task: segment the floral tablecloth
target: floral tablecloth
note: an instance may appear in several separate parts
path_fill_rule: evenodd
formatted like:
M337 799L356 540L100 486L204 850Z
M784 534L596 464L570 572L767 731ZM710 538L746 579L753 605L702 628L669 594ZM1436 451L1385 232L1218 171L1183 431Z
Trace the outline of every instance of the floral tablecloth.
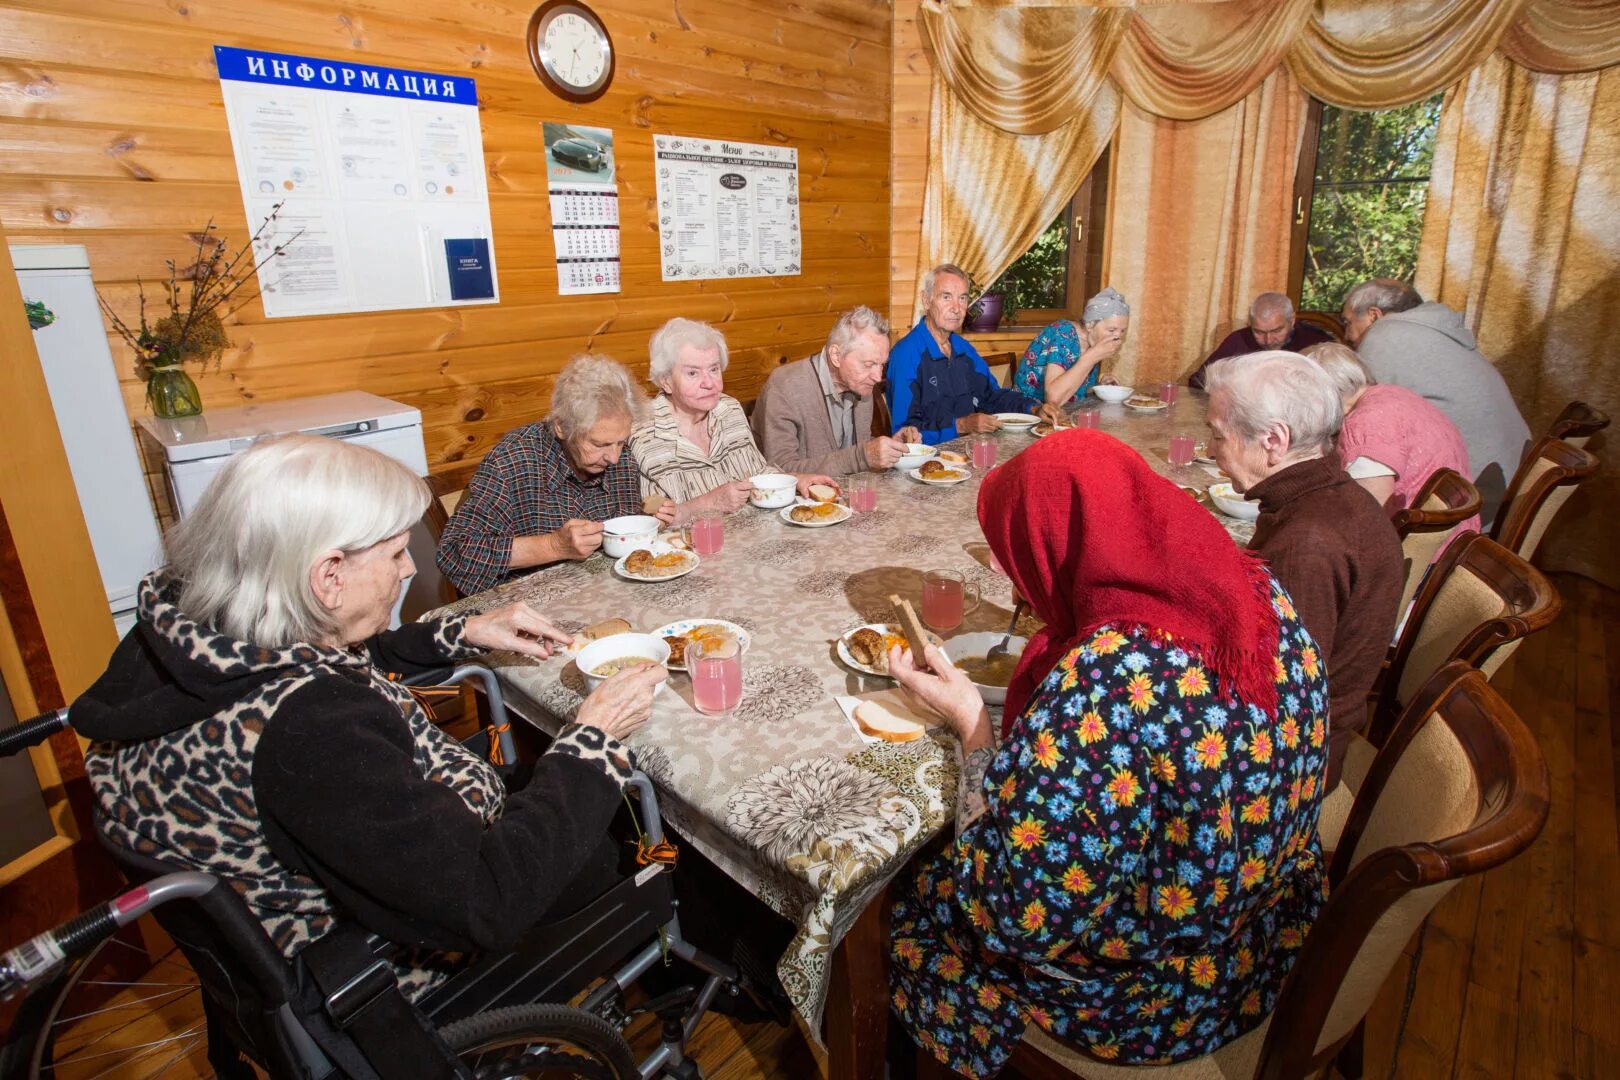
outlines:
M788 525L774 512L747 507L726 519L723 549L687 576L653 585L620 580L604 555L547 569L427 615L484 609L523 599L569 630L615 616L644 632L684 618L721 618L742 625L753 638L744 663L744 697L733 715L716 719L694 711L689 679L676 674L657 699L651 720L631 739L638 766L656 781L666 820L723 869L799 929L776 969L810 1034L820 1033L831 952L868 903L953 813L957 775L950 737L938 731L909 744L867 744L850 725L832 698L893 686L843 667L834 656L837 637L858 624L892 619L888 595L898 592L919 607L922 571L956 569L983 591L983 602L955 633L1006 629L1012 602L1009 582L990 568L976 513L979 477L953 487L928 486L893 472L878 477L879 507L835 527L812 529ZM1166 458L1173 433L1204 434L1202 397L1186 392L1167 413L1136 413L1119 406L1100 407L1100 428L1134 446L1157 470L1178 483L1204 488L1214 477L1202 467L1172 467ZM576 712L585 686L572 662L559 658L544 662L498 653L491 661L519 714L552 731ZM1001 461L1035 442L1027 433L1007 431L996 436ZM1253 526L1217 515L1241 544Z

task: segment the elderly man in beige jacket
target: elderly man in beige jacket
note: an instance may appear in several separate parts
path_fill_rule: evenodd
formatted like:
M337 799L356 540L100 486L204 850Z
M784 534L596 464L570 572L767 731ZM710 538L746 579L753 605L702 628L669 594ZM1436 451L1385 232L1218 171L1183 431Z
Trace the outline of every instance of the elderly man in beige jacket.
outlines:
M859 306L838 318L821 353L777 368L761 388L752 413L752 426L761 451L770 462L784 471L845 475L865 470L880 471L892 467L906 451L905 443L921 441L914 429L903 429L894 436L872 436L873 390L883 378L890 345L888 322L867 306Z

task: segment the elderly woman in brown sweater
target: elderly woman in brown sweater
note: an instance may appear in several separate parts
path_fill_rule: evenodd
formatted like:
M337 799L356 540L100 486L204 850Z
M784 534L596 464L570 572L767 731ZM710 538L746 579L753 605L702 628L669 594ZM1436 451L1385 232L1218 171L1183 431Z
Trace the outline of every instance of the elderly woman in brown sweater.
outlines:
M1334 439L1343 423L1343 408L1334 382L1320 367L1291 352L1267 351L1221 360L1206 371L1211 454L1238 490L1259 503L1261 511L1250 547L1264 556L1296 605L1299 616L1324 653L1330 690L1330 747L1326 785L1336 784L1349 736L1366 726L1366 700L1394 631L1404 572L1400 541L1379 502L1343 470L1334 451Z

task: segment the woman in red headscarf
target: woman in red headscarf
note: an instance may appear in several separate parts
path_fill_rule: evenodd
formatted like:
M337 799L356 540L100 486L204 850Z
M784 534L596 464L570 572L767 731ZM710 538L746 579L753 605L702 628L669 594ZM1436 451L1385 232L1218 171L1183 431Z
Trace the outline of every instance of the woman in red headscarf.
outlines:
M1285 592L1258 558L1238 547L1212 517L1117 439L1078 429L1046 438L985 477L979 500L979 518L990 549L1046 627L1030 641L1009 688L999 746L987 711L970 682L932 645L923 671L895 649L890 668L906 690L947 718L963 750L956 844L925 864L894 906L892 1006L919 1045L964 1076L992 1075L1007 1061L1029 1019L1104 1061L1168 1063L1204 1055L1259 1025L1323 900L1323 878L1317 828L1327 712L1325 668Z

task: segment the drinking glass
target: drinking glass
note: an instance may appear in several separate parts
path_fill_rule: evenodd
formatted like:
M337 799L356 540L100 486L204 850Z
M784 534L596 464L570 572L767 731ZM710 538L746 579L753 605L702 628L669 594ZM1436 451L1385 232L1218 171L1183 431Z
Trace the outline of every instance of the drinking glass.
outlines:
M853 475L845 480L844 489L849 506L858 513L867 513L875 510L877 506L878 494L875 477L868 473Z
M978 585L966 583L962 573L948 570L935 570L924 573L922 605L922 620L933 629L941 631L953 630L961 624L966 614L976 609L981 600Z
M1179 389L1177 384L1173 382L1165 382L1160 384L1159 389L1159 394L1160 400L1168 404L1173 403L1177 400Z
M1194 436L1188 435L1176 435L1171 438L1169 449L1169 459L1172 465L1183 466L1191 465L1195 452L1196 440Z
M1097 429L1099 421L1099 411L1095 408L1082 408L1074 413L1070 418L1074 427L1085 429Z
M698 711L711 715L723 715L735 709L742 697L742 654L739 644L733 640L711 642L689 641L685 651L685 661L692 683L694 704Z
M700 556L708 556L718 553L722 549L724 532L724 515L718 511L705 511L698 514L689 525L690 543L691 549Z
M987 470L995 464L997 456L997 446L993 437L985 434L980 434L972 437L970 441L970 459L974 468L981 470Z

